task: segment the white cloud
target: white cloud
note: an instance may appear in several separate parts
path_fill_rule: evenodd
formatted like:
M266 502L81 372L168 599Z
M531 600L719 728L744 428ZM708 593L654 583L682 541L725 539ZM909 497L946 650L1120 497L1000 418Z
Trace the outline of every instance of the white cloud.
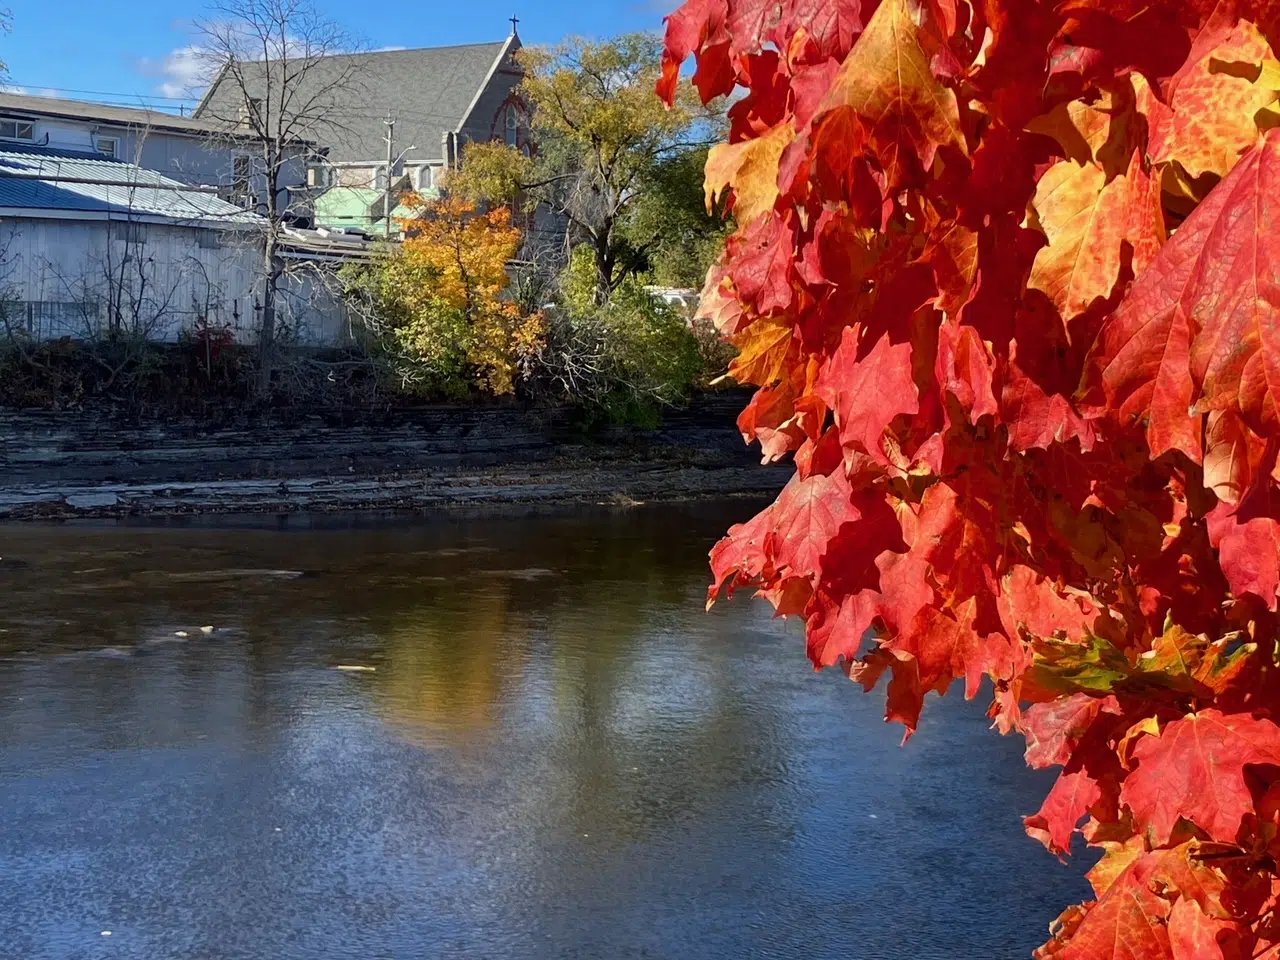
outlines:
M23 86L5 83L0 83L0 92L25 95L29 93L28 89Z
M175 49L163 58L141 58L137 64L138 72L145 76L157 78L156 92L167 97L188 97L199 94L210 81L210 59L205 50L193 44Z
M166 97L198 98L213 81L220 58L206 46L193 42L178 48L159 58L145 57L137 59L135 67L139 74L156 80L154 92ZM240 37L243 28L215 23L211 29L226 34L223 38L239 55L250 58L261 55L259 38L248 36ZM378 52L408 49L393 45L378 48ZM221 43L214 43L217 49L222 50ZM343 52L339 47L334 53Z

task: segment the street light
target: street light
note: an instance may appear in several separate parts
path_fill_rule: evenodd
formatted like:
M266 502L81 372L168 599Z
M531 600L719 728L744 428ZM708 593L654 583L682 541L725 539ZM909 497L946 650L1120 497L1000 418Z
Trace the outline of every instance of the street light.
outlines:
M393 171L409 152L416 150L416 145L408 147L393 159L394 131L396 120L389 114L384 121L388 129L385 139L387 146L387 163L386 180L384 196L384 239L389 241L391 236L391 195Z

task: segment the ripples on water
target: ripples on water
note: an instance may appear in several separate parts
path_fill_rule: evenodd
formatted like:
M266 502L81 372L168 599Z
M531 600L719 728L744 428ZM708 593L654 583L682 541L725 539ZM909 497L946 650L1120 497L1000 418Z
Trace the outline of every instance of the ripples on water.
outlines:
M418 521L195 527L3 527L0 543L0 958L42 958L864 958L868 960L1028 957L1061 907L1087 896L1080 863L1066 869L1021 833L1020 816L1035 811L1049 783L1023 766L1017 742L988 732L981 703L933 700L920 735L900 750L901 729L883 725L881 696L863 696L837 673L812 673L797 629L743 598L703 614L708 545L751 507L744 503L436 518Z

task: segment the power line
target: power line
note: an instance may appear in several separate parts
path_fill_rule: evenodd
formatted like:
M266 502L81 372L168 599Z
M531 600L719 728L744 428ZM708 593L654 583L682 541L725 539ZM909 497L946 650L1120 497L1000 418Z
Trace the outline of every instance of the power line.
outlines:
M6 80L5 87L20 87L27 91L35 90L42 91L50 91L58 93L72 93L119 98L128 98L152 101L197 102L198 97L174 97L163 95L143 95L130 92L93 90L74 88L64 88L52 86ZM39 92L28 95L39 96Z
M74 93L113 98L91 101L106 106L139 107L175 112L184 104L199 102L197 98L185 98L158 96L136 96L132 94L65 88L42 87L38 90L60 93ZM442 114L410 111L398 112L399 116L421 121L444 121L457 123L459 114ZM372 112L347 109L336 109L325 112L330 116L343 119L379 119ZM40 97L41 93L17 93L11 90L0 90L0 93L8 92L17 95ZM9 86L22 86L26 92L32 90L35 85L19 84L9 84Z

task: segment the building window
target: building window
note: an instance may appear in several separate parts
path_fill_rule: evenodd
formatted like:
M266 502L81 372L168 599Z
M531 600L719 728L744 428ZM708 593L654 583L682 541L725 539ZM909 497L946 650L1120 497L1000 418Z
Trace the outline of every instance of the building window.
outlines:
M375 168L374 186L376 189L385 190L388 186L388 174L386 165L382 165Z
M505 142L510 146L516 146L519 138L519 119L515 105L508 105L505 112Z
M220 232L213 229L202 229L198 231L198 244L201 249L220 249L222 245Z
M327 165L319 164L308 167L308 186L315 188L326 188L330 186L330 169Z
M0 119L0 139L28 141L34 140L34 124L30 121L11 119Z
M115 137L94 137L94 148L99 154L112 159L118 159L119 153L119 139Z
M429 190L432 186L432 168L429 166L422 166L418 168L418 175L417 188L421 191Z

